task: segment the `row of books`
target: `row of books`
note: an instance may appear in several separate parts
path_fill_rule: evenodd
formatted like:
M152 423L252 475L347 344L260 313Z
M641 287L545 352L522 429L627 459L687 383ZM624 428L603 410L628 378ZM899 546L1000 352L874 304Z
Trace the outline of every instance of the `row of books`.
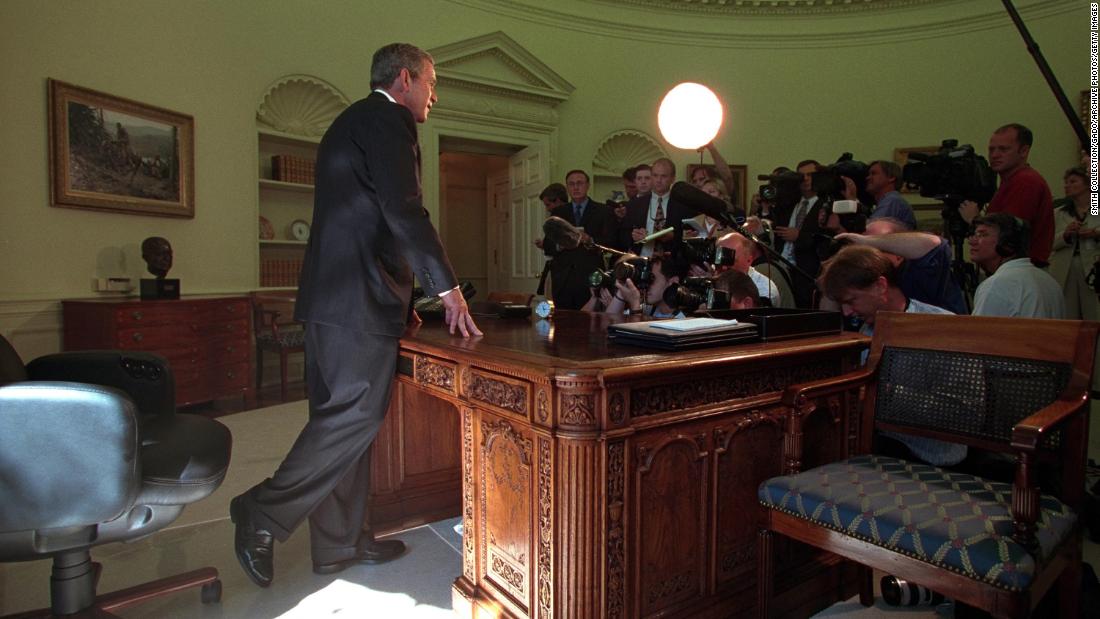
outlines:
M315 181L315 161L308 158L289 155L273 155L272 160L272 180L313 185Z
M298 285L299 276L303 263L303 259L262 259L260 273L260 286L265 287L290 287Z

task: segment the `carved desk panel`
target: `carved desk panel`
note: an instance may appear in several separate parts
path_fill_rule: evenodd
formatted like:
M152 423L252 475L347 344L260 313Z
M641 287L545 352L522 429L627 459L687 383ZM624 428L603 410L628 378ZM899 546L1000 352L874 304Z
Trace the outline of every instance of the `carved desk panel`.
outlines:
M464 516L463 571L452 590L459 615L474 618L482 612L532 618L720 617L745 615L755 604L756 535L760 513L755 496L759 482L784 470L785 437L779 414L779 393L790 384L839 374L854 367L868 339L853 334L671 353L615 345L604 338L608 317L560 311L549 334L540 334L529 320L482 320L484 337L466 340L450 336L441 325L426 323L403 337L398 392L390 417L409 417L401 408L415 405L424 417L440 416L439 426L454 429L452 457L438 461L435 480L452 479L449 509ZM794 548L780 549L781 567L776 587L782 615L805 616L855 592L852 574L833 557ZM813 445L808 458L825 458L848 453L854 431L849 412L839 406L835 415L823 415L797 439Z

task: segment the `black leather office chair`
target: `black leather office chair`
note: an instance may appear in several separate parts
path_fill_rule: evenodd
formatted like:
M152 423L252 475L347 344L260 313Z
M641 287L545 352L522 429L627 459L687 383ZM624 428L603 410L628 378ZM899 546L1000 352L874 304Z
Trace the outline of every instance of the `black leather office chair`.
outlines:
M0 336L0 498L0 561L11 562L52 558L51 608L16 615L22 617L80 614L112 618L110 611L159 595L201 585L203 602L220 601L221 583L215 568L205 568L96 597L96 588L100 567L89 556L93 546L142 538L172 523L187 505L211 494L222 483L230 461L231 435L223 424L200 416L175 413L173 376L165 360L154 354L117 351L92 351L49 355L24 366L8 342Z

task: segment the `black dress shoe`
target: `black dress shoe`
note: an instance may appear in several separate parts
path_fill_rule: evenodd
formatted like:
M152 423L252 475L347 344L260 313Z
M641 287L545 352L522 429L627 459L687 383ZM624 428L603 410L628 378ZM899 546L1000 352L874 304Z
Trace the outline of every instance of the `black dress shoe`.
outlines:
M406 550L404 543L398 540L390 540L376 541L372 540L369 542L363 543L355 556L345 560L328 563L314 563L313 568L314 573L324 575L336 573L357 564L377 564L389 561L403 554Z
M251 519L238 496L231 501L230 512L232 522L236 525L234 545L236 555L246 575L256 584L261 587L268 587L273 579L273 536L269 531L257 527Z

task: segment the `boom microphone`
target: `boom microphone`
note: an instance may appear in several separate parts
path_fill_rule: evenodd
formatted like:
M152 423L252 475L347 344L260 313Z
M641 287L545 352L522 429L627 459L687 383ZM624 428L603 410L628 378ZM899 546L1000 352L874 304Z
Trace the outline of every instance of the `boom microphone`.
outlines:
M703 214L721 222L727 226L736 229L740 227L735 220L732 214L727 209L726 202L710 195L695 186L683 181L679 181L673 184L670 193L670 200L680 204L694 212Z
M626 255L624 252L597 244L590 239L585 240L583 229L577 227L560 217L552 216L543 223L543 230L545 238L545 244L550 255L583 247L587 249L596 249L602 252L618 256Z
M546 244L553 246L549 253L554 253L576 249L581 243L582 231L565 220L559 217L551 216L543 223L543 230Z

